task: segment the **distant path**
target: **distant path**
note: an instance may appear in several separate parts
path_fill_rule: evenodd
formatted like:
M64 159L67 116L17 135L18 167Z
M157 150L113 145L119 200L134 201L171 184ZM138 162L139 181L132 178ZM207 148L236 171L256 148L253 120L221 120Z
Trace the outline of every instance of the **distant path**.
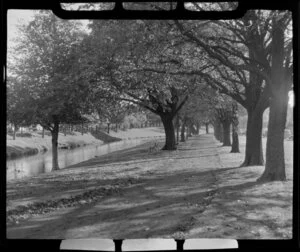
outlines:
M160 151L156 153L149 153L148 149L128 150L122 153L112 161L108 158L107 163L100 158L85 162L72 169L67 169L55 175L44 176L44 179L39 180L41 189L45 194L55 192L55 179L69 178L65 190L71 190L76 183L81 183L82 188L103 183L111 181L116 178L120 181L132 178L132 183L127 184L116 192L85 204L56 210L42 215L38 215L17 224L8 225L7 238L54 238L58 239L69 238L134 238L157 237L179 237L189 231L197 222L197 215L204 213L214 198L218 185L214 170L220 168L220 161L217 150L217 144L212 135L199 135L188 139L186 143L180 143L178 151ZM72 175L75 179L72 185ZM36 191L36 197L40 195ZM61 193L57 191L56 195Z

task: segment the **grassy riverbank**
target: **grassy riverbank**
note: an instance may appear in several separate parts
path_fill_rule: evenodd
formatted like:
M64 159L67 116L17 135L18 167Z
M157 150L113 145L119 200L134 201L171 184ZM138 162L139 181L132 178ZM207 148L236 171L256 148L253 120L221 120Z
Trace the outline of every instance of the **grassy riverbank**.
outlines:
M17 137L14 141L11 136L7 134L6 149L6 154L8 159L16 158L21 156L32 155L36 154L40 152L44 152L50 149L52 144L51 141L51 135L46 133L43 139L42 135L38 133L31 133L21 137ZM58 143L58 149L72 149L77 147L86 145L91 144L101 144L104 142L98 139L97 139L89 133L87 134L82 134L78 132L75 132L71 135L65 135L61 133L59 134Z
M152 128L130 129L125 131L121 131L121 130L117 132L111 131L110 134L101 131L90 133L82 134L78 132L73 132L72 135L68 134L66 136L60 132L58 142L58 149L71 149L82 146L92 144L96 144L109 143L125 139L146 138L157 137L161 137L165 136L163 128L158 128L154 127ZM14 141L12 135L7 135L6 154L7 158L11 159L23 156L32 155L36 154L40 152L44 152L51 149L51 136L50 132L46 132L44 138L42 138L41 132L33 132L31 133L19 134Z

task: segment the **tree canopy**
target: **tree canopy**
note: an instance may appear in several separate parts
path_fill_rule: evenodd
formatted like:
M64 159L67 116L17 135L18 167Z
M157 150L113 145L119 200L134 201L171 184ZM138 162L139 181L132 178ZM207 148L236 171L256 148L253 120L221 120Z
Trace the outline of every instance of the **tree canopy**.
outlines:
M283 146L283 133L286 123L286 116L288 93L292 87L293 51L291 33L291 12L284 11L249 10L244 17L234 20L212 20L206 21L184 20L91 20L88 32L81 28L79 22L60 20L48 11L39 11L29 24L20 28L20 38L12 58L9 59L8 100L8 119L16 125L27 123L38 123L53 132L56 138L60 123L76 123L83 122L86 114L97 113L109 123L118 123L125 114L127 106L138 106L151 112L160 117L166 133L166 142L163 149L168 150L176 149L174 122L175 117L195 123L212 122L216 130L219 123L227 137L222 140L224 145L229 145L230 125L232 125L232 135L236 136L238 103L246 109L248 117L247 126L245 159L242 165L260 165L264 163L261 138L263 112L270 106L270 115L267 146L266 169L262 179L284 179ZM199 11L209 8L220 10L236 8L235 3L219 3L211 4L189 3L188 7ZM167 3L156 4L128 3L127 8L173 9L173 4ZM82 8L91 8L94 4L87 4ZM271 157L275 152L276 158Z

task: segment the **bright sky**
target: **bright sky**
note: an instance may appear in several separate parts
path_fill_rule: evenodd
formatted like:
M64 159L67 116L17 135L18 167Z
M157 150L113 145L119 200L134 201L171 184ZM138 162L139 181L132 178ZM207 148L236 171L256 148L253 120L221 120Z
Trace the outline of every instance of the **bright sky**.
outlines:
M13 40L13 39L17 39L18 35L17 26L19 24L26 24L30 22L33 18L33 16L36 11L34 10L19 10L15 9L17 10L8 10L7 17L7 35L8 47L9 47L14 43ZM81 21L85 26L86 24L87 26L88 20L81 20Z
M8 46L11 46L12 40L12 39L17 38L18 34L16 26L18 25L16 24L25 24L30 22L33 17L34 10L8 10L7 15L7 36Z

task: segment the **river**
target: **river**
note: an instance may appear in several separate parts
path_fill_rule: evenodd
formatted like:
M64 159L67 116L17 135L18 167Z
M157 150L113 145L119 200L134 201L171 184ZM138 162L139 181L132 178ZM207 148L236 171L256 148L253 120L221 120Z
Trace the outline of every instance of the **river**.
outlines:
M95 157L107 154L116 151L125 149L130 148L151 140L150 138L146 139L138 139L124 140L107 144L97 145L89 145L72 149L59 149L58 154L58 159L60 170L67 167ZM21 178L34 176L42 173L51 172L52 168L52 154L51 150L46 152L31 156L23 157L16 159L7 161L7 180L19 179Z

